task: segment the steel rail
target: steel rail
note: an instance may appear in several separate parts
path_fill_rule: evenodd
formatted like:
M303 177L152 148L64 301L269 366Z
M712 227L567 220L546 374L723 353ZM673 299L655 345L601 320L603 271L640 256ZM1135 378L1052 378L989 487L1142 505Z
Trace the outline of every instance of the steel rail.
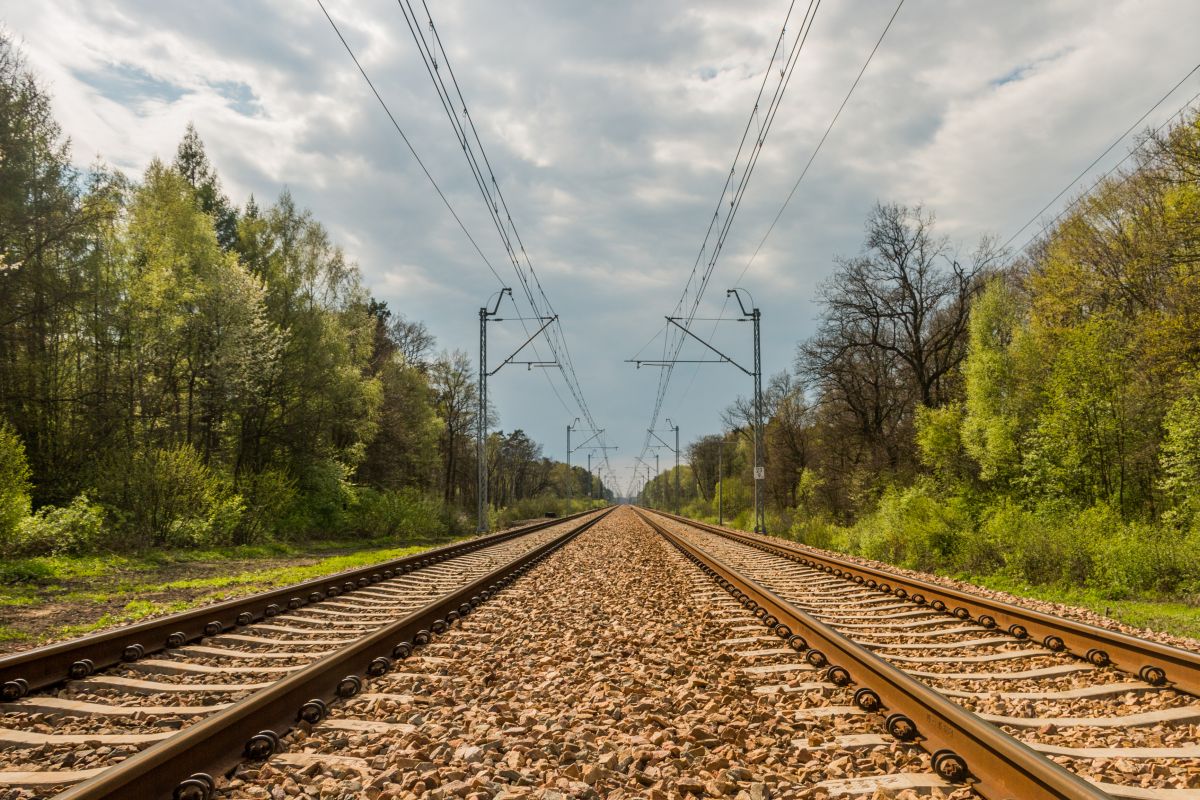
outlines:
M451 543L413 555L343 572L256 594L153 619L101 633L36 648L0 658L0 701L16 700L34 690L47 688L72 678L82 678L120 662L136 660L146 655L257 622L266 618L366 586L591 513L587 511L578 514L539 522L464 541Z
M866 586L884 591L991 629L1001 629L1019 639L1033 639L1052 651L1068 653L1099 667L1110 666L1135 675L1155 687L1168 687L1200 697L1200 654L1175 647L978 595L889 571L860 564L815 548L715 526L654 509L655 514L734 540Z
M540 560L611 513L612 506L570 528L547 543L512 560L449 595L439 599L321 659L277 683L246 698L99 774L56 795L57 800L120 800L130 798L189 800L206 800L213 795L213 777L228 771L243 759L264 760L279 749L279 738L301 720L314 725L326 716L326 704L335 698L349 698L360 692L366 678L385 675L397 661L404 658L520 576Z
M968 783L987 800L1112 800L1109 795L911 677L806 612L749 579L722 560L659 524L639 508L639 516L789 644L794 650L805 651L808 664L823 670L828 681L840 686L859 685L854 697L856 705L868 713L886 714L885 726L896 739L917 743L931 754L934 772L949 782Z

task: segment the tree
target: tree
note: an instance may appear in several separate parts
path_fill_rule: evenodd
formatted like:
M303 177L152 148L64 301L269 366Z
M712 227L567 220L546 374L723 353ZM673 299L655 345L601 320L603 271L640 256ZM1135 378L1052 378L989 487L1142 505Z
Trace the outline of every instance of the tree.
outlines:
M933 215L918 207L877 204L868 219L864 253L852 259L839 259L836 272L820 291L825 310L820 335L838 343L839 349L872 349L895 358L913 387L916 403L933 408L951 399L951 375L964 356L970 302L999 255L991 240L982 240L967 266L952 256L948 238L935 236Z
M436 341L423 322L410 320L401 315L397 315L391 323L390 336L396 344L398 352L409 365L422 369L427 369L429 357Z
M1021 443L1036 409L1023 401L1028 395L1025 383L1038 377L1022 372L1021 346L1029 337L1024 333L1025 313L1014 290L1002 276L992 279L973 305L970 315L968 353L962 367L964 377L965 399L961 438L966 452L978 465L980 478L1003 488L1010 486L1019 474L1021 466Z
M720 450L724 444L722 435L711 434L700 438L687 446L687 460L691 467L696 480L697 490L706 503L713 499L717 483L719 479L719 469L721 458Z
M21 523L31 512L30 496L31 488L29 481L30 471L25 455L25 448L15 431L4 421L0 419L0 544L12 539Z
M442 424L442 432L439 443L443 466L443 499L448 505L474 495L467 491L463 463L470 463L471 435L476 424L477 388L469 358L465 352L457 350L452 353L443 353L430 367L430 378L436 408Z
M193 123L189 122L184 136L177 149L174 167L188 182L192 188L202 211L212 217L219 244L226 251L233 250L238 241L238 213L221 189L219 178L210 163L203 143Z

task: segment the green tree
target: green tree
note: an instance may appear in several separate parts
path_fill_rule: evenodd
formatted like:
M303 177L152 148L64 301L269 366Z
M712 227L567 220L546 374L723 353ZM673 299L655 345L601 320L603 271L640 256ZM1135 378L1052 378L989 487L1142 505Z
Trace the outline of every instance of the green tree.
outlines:
M0 542L11 541L23 520L28 517L31 511L30 498L31 492L29 467L25 455L25 448L17 434L7 423L0 421Z
M208 159L205 147L194 125L189 122L185 134L178 147L174 163L175 169L191 186L202 211L211 216L220 246L227 251L234 249L238 240L238 217L237 210L222 191L217 173Z

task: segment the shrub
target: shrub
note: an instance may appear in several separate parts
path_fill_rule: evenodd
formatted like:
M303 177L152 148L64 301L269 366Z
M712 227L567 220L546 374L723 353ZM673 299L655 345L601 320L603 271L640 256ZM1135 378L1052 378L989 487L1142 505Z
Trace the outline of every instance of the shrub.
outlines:
M227 479L210 469L192 447L183 445L178 447L136 452L126 464L117 463L111 466L101 483L101 498L116 511L116 516L132 536L131 544L143 546L185 546L231 543L245 507L241 497L234 492Z
M938 497L929 482L922 481L902 490L892 488L885 492L876 511L864 518L849 531L850 543L854 550L867 557L910 568L931 571L950 563L964 531L971 527L971 519L962 501L953 497L946 499Z
M440 537L446 535L448 526L446 517L440 503L432 498L410 489L383 492L371 489L360 489L357 502L354 508L352 525L358 531L372 537L382 537L404 541L422 540Z
M789 537L795 541L814 547L825 549L838 549L839 531L838 527L829 521L820 517L808 515L797 515L794 520L788 533Z
M282 470L268 469L240 481L239 491L244 500L245 508L235 535L235 544L253 544L269 538L279 527L284 513L296 503L296 482Z
M104 510L100 505L94 504L86 494L80 494L66 507L46 506L24 520L20 527L15 554L20 556L73 555L95 552L107 545Z
M994 507L987 511L977 525L963 531L954 560L955 568L973 575L986 575L998 572L1005 568L1011 548L1023 539L1027 531L1041 531L1039 521L1025 509L1011 500L1004 498Z
M30 515L31 501L30 471L26 458L24 444L16 433L6 422L0 421L0 544L6 549L17 536L21 522Z
M313 463L301 474L294 501L280 520L277 530L286 537L291 538L335 533L346 527L353 513L353 508L358 501L358 495L350 480L350 469L336 460L324 460Z
M550 515L561 517L580 512L590 507L602 507L606 501L596 499L578 498L568 499L549 494L535 497L520 499L499 510L492 510L489 515L490 527L494 530L510 527L519 522L544 518Z

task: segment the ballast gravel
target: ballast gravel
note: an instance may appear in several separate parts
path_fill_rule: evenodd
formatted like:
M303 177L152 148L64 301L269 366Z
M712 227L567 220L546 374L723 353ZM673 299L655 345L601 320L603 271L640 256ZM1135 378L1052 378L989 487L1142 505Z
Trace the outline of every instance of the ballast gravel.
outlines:
M487 800L643 797L662 800L690 797L771 798L974 798L969 787L885 788L881 775L918 780L930 773L928 755L885 734L881 718L853 708L850 690L831 686L728 596L624 507L559 550L384 677L368 680L361 695L332 704L329 719L313 727L303 723L284 739L282 751L263 764L245 762L217 791L221 798L403 798ZM873 777L879 785L853 783Z

